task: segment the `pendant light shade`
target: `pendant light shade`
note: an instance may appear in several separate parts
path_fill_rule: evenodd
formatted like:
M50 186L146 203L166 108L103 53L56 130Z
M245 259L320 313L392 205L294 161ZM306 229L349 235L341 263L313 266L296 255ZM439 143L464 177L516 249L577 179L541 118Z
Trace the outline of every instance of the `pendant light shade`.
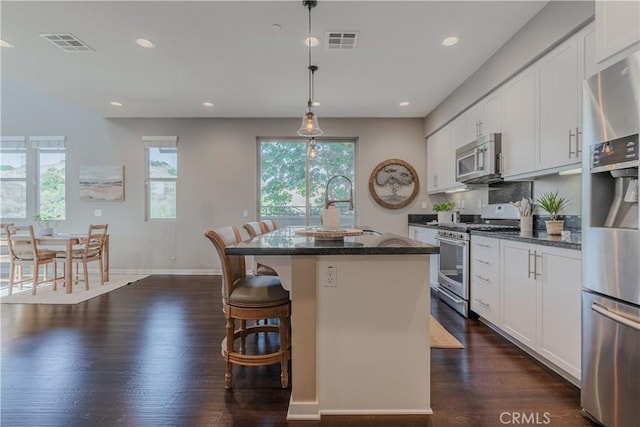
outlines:
M309 60L308 67L308 81L309 95L307 105L307 110L302 119L302 123L300 128L297 132L297 135L308 137L313 137L322 135L323 133L319 126L317 116L313 113L314 79L315 72L319 68L311 63L311 53L312 43L308 42L308 56ZM317 0L303 0L303 6L308 8L309 16L309 29L308 40L311 40L312 36L311 27L311 9L317 5Z
M309 138L308 157L313 159L314 158L317 156L317 151L316 142L314 137Z

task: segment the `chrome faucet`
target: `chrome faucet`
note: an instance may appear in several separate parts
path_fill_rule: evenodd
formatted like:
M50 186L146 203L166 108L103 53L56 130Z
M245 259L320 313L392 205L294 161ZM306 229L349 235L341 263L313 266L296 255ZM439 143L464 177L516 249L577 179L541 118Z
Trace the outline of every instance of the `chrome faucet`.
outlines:
M326 185L325 194L325 199L324 206L326 210L329 206L338 202L349 202L349 210L354 210L353 199L353 186L351 180L347 177L343 175L335 175L329 179ZM349 198L341 200L334 200L329 198L329 186L332 181L337 178L342 178L346 180L349 184Z

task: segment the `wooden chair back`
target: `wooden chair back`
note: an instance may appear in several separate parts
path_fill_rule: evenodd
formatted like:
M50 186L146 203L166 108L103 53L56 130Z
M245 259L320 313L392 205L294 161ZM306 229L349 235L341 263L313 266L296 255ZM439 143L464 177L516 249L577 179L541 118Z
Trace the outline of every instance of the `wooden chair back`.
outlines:
M263 234L264 232L259 222L255 221L254 222L250 222L243 224L243 228L248 232L250 238L252 239L259 235Z
M260 222L260 227L263 231L261 232L266 233L272 231L278 228L274 220L264 220Z
M102 257L107 236L108 224L98 225L90 224L86 240L84 243L83 254L83 259L88 260L97 259Z
M227 303L229 301L231 292L236 281L242 278L246 277L245 259L243 255L229 255L225 254L225 247L236 244L242 241L240 231L236 225L218 228L214 230L209 230L205 232L205 236L211 241L215 248L221 262L222 272L222 292L223 302Z
M6 237L11 258L13 261L26 260L33 260L37 258L38 251L33 225L23 226L7 225L6 230L7 235Z

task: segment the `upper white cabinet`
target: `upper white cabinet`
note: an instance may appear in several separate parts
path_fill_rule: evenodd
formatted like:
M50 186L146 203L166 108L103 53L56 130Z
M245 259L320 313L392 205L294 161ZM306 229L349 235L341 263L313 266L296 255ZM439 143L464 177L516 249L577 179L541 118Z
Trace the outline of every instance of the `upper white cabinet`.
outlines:
M537 97L538 131L535 157L537 170L555 168L581 162L581 152L579 118L581 107L581 96L582 80L579 68L578 43L577 36L573 36L538 61L535 66L536 80L538 86Z
M503 93L502 88L498 88L470 108L451 122L451 141L454 146L458 148L475 140L480 136L492 133L502 132L503 114Z
M450 125L447 125L427 139L427 166L428 170L427 189L427 193L437 193L452 189L462 185L455 181L454 155L455 151L455 146L451 144L450 131Z
M640 2L636 1L617 1L601 0L595 2L596 29L595 50L595 60L599 63L603 61L633 44L640 41Z
M596 27L594 22L583 29L583 37L578 39L582 44L581 49L584 53L582 59L582 66L584 70L584 78L586 79L592 76L618 61L622 60L636 51L640 48L640 42L633 44L625 49L616 53L605 60L598 62L596 60Z
M511 176L529 173L535 169L535 158L534 160L536 135L535 88L535 80L534 67L530 66L503 86L504 108L504 123L502 129L503 176L507 178Z

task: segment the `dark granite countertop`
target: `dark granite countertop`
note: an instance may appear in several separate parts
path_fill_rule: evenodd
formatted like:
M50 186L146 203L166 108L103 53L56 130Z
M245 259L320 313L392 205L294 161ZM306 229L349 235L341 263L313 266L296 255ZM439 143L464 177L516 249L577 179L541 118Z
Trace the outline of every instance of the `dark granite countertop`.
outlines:
M471 230L471 235L480 235L489 237L536 244L577 250L581 250L582 238L581 232L571 231L570 236L565 238L560 236L552 235L540 230L534 230L533 232L524 234L518 231L489 231ZM428 228L438 228L438 224L410 222L408 225Z
M420 242L400 235L375 231L366 228L356 227L365 230L365 234L358 236L346 237L342 240L317 240L312 237L299 236L295 234L295 229L305 229L301 227L285 227L244 242L226 248L225 253L232 255L392 255L415 254L439 254L439 247Z
M582 237L581 233L572 231L568 237L564 237L557 235L550 235L544 231L534 230L533 232L505 231L482 231L472 230L470 234L522 242L568 249L581 250Z

